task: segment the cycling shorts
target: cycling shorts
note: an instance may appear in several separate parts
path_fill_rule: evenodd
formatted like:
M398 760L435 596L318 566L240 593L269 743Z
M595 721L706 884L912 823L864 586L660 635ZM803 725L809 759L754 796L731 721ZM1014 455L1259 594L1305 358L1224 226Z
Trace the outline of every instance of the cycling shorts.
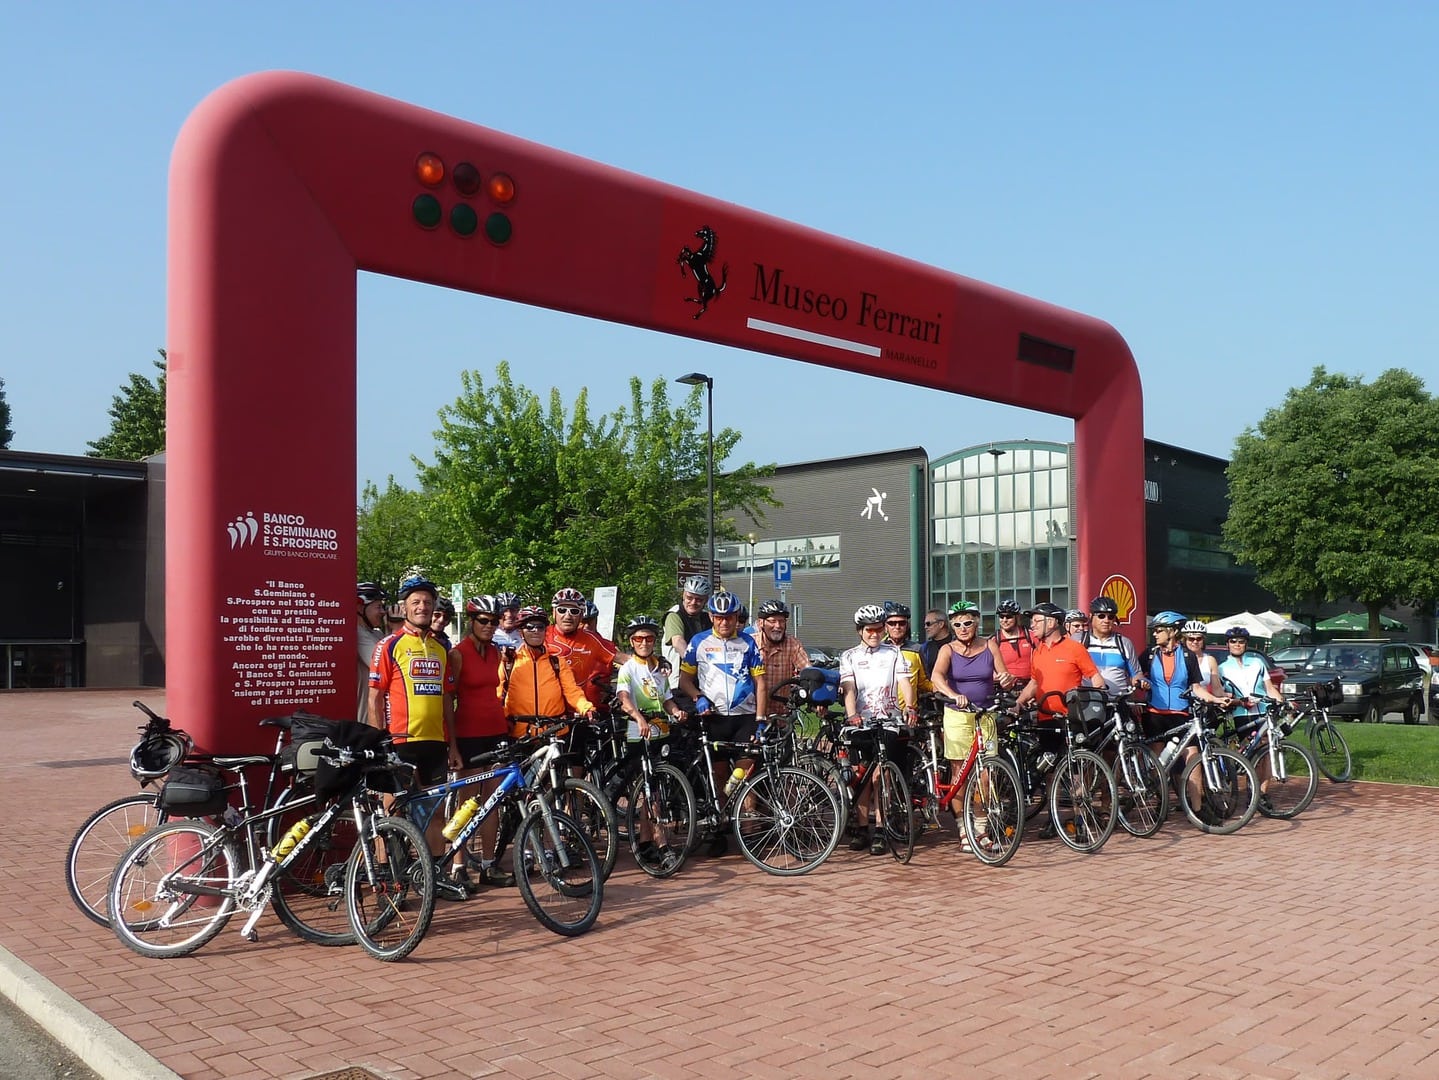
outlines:
M707 729L710 740L726 742L748 742L753 740L757 731L757 721L756 714L734 714L728 716L710 715L707 719Z
M394 746L394 751L399 758L416 766L416 779L421 786L430 786L445 781L448 769L449 748L446 742L434 740L397 742Z
M476 767L471 765L473 759L479 755L495 751L500 745L510 741L508 735L493 735L489 736L459 737L456 740L461 758L467 767ZM497 763L491 762L481 768L487 769L493 768Z

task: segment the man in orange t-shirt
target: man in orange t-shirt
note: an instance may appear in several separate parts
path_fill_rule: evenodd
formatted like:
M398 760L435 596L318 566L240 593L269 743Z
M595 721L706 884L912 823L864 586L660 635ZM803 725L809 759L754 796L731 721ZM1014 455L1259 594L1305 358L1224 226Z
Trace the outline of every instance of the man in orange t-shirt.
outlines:
M1105 687L1104 681L1087 649L1064 632L1065 611L1052 603L1040 603L1032 611L1030 631L1036 644L1032 657L1031 679L1020 693L1017 704L1022 704L1038 698L1040 706L1040 719L1054 721L1065 714L1064 694L1085 684L1100 689Z

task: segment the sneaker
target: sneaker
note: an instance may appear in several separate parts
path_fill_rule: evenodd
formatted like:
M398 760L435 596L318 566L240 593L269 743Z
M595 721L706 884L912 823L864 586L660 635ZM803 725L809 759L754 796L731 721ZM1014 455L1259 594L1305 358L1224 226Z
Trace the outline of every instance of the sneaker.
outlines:
M869 845L870 841L864 833L856 833L851 840L849 844L849 850L857 852L862 851Z
M516 884L514 875L501 869L497 864L492 864L481 871L481 881L486 885L498 887L512 887Z
M464 886L447 874L437 874L435 878L435 890L437 898L455 902L461 902L469 899L470 895Z
M873 856L888 854L888 847L883 839L876 837L869 843L869 853Z
M451 870L450 879L465 889L467 894L472 895L478 892L481 886L469 874L467 868L462 867Z

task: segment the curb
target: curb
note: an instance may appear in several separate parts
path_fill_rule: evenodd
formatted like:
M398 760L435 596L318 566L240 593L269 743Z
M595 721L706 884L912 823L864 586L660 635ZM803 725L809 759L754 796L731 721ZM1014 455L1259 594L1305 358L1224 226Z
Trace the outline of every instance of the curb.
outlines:
M0 945L0 992L64 1047L79 1058L104 1080L183 1080L180 1076Z

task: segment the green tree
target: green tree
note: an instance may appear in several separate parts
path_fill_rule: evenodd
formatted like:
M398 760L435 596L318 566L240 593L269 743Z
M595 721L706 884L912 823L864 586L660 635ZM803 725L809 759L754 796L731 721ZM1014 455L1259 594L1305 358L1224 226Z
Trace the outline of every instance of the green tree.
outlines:
M703 549L706 533L706 447L703 388L694 388L682 404L671 407L665 380L657 380L646 394L639 379L630 379L631 404L596 418L590 414L587 391L581 388L568 411L558 390L551 390L547 401L512 380L508 365L501 363L489 387L477 372L462 372L460 398L441 409L434 463L419 462L423 512L442 543L417 558L445 577L484 591L510 589L543 600L561 586L619 585L623 610L657 612L674 600L674 556ZM724 463L742 436L729 428L715 432L716 530L733 537L734 529L719 515L737 509L760 516L773 499L758 479L772 470L749 463L725 470Z
M1256 427L1240 434L1228 469L1230 512L1223 531L1236 560L1256 568L1258 583L1289 602L1353 599L1367 608L1371 632L1378 634L1380 609L1398 603L1425 603L1439 596L1439 440L1439 403L1413 374L1397 369L1387 370L1371 383L1316 367L1307 386L1291 389L1281 407L1269 410Z
M109 412L111 419L111 430L101 439L88 443L90 456L135 460L163 451L165 447L165 418L166 354L164 349L159 349L160 360L153 362L160 374L153 381L138 373L131 373L128 382L113 399Z
M409 568L416 564L430 566L436 558L446 558L428 510L428 501L423 493L401 487L391 475L383 492L371 481L364 485L357 514L357 580L377 582L394 597ZM447 580L439 583L448 588Z
M4 389L4 380L0 377L0 449L8 449L14 433L10 426L11 413Z

